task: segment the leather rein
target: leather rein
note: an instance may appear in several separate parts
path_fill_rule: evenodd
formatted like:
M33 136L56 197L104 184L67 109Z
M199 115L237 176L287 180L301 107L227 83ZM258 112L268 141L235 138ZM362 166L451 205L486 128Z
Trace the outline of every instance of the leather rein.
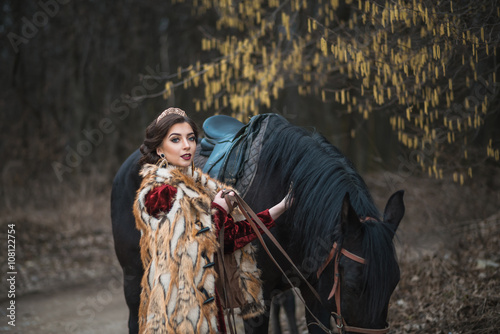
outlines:
M230 213L235 206L240 206L241 211L256 234L265 251L287 280L289 284L293 287L294 285L281 267L271 253L262 237L258 227L265 233L284 256L295 270L321 304L323 304L318 293L307 280L295 265L289 256L272 234L248 205L238 194L234 193L230 195L231 190L224 190L223 195L229 208ZM335 296L335 299L337 312L331 312L332 317L335 319L336 325L340 333L350 332L366 334L384 334L389 332L390 326L382 329L371 329L348 326L341 314L340 286L339 281L340 277L339 270L340 256L343 255L354 261L363 264L367 263L364 259L342 248L337 252L337 244L335 241L328 257L321 267L317 270L317 279L335 256L334 283L328 299L328 300ZM309 313L316 321L314 324L318 326L327 333L334 334L331 330L322 324L307 306L305 301L301 295L295 292L298 297L302 302ZM237 204L233 205L232 202Z
M335 296L336 312L331 312L331 315L334 317L337 327L341 333L349 332L371 334L384 334L389 332L390 328L389 326L382 329L372 329L356 327L347 325L347 324L341 314L341 300L340 296L341 292L339 281L340 277L339 271L340 257L343 255L352 260L361 264L367 264L365 259L350 252L343 248L338 249L337 243L335 241L329 255L323 265L318 269L317 274L318 279L324 270L334 257L334 283L331 291L328 297L328 300Z

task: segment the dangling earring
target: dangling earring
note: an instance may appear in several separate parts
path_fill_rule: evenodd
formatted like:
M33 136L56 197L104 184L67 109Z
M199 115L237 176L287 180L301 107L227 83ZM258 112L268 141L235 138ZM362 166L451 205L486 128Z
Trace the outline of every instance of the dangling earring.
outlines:
M167 168L168 166L168 160L166 159L164 154L162 152L160 155L160 158L156 164L158 167L163 168Z

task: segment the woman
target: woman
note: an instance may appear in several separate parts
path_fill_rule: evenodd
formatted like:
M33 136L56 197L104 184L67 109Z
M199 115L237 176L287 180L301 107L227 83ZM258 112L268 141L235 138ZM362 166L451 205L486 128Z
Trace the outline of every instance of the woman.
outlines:
M219 231L224 227L224 253L233 253L239 266L239 275L232 279L237 280L245 303L241 308L241 314L245 319L263 313L260 273L256 266L253 248L249 243L257 237L237 208L231 214L222 192L226 186L194 168L193 159L195 154L198 134L196 125L180 108L168 108L146 128L146 137L142 146L141 173L143 180L134 204L134 212L137 227L141 232L141 256L145 272L142 281L141 303L139 311L139 333L157 332L174 333L208 333L225 332L225 325L219 296L215 284L217 277L215 257L221 246L218 241ZM286 197L277 205L257 215L268 228L274 226L276 220L287 208Z

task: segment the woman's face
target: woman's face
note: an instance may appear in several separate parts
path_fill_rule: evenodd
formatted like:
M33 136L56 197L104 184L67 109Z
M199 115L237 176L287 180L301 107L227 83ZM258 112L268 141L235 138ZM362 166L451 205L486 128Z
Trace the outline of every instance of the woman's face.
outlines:
M189 167L193 160L196 149L196 138L193 130L187 122L174 124L164 138L162 143L156 150L159 157L163 153L169 164L179 167Z

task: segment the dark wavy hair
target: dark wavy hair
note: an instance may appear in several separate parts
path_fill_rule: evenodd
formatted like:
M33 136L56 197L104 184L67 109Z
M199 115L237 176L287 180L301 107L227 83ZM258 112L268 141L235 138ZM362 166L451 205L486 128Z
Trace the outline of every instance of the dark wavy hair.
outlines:
M198 128L195 122L187 116L180 115L180 114L173 113L162 117L158 122L156 117L147 127L144 141L140 148L142 155L141 159L139 160L139 164L142 165L146 163L155 164L160 158L156 151L156 150L162 143L164 138L168 133L171 127L176 124L183 123L188 123L193 130L197 143L198 141Z

